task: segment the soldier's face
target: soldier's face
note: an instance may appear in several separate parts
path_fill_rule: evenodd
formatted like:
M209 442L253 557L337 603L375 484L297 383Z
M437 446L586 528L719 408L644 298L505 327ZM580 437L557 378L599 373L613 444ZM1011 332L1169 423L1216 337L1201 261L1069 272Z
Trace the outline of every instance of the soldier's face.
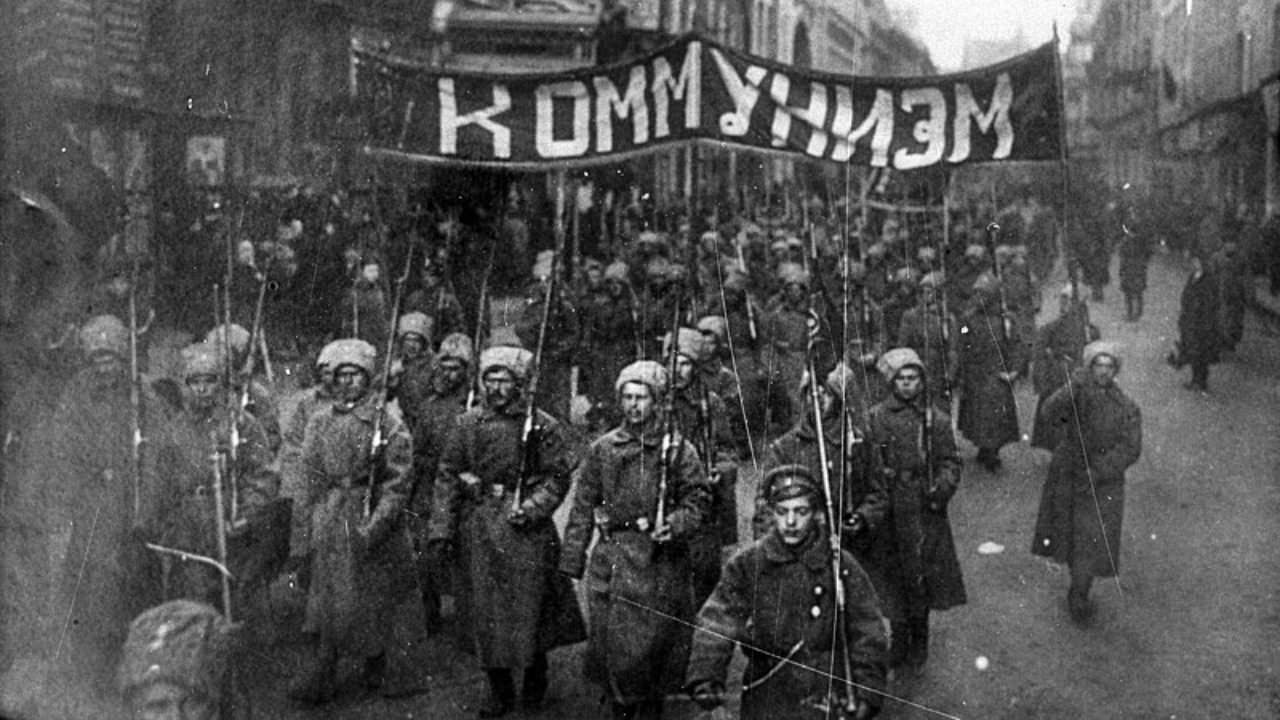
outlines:
M367 390L369 383L369 377L363 369L349 365L345 365L338 368L335 374L335 380L336 386L335 391L339 399L344 402L353 403L361 399Z
M609 295L616 298L622 296L625 289L623 283L614 279L607 279L604 284Z
M138 695L133 704L134 710L133 717L139 720L212 720L217 717L217 709L213 702L202 695L191 692L177 685L166 682L156 682L138 691Z
M625 383L620 392L620 401L625 421L628 425L635 426L643 425L653 417L656 404L654 396L650 388L646 384L635 382Z
M923 385L923 376L919 369L912 367L907 367L899 371L894 378L893 385L895 395L904 400L912 400L921 392Z
M458 387L464 383L466 379L466 369L464 364L459 360L452 358L442 360L438 366L438 376L445 387L450 389Z
M112 353L106 352L98 352L93 355L90 360L94 375L97 380L103 383L113 382L124 374L125 368L124 359Z
M1096 384L1100 387L1110 387L1114 382L1115 378L1118 373L1118 365L1114 358L1105 355L1101 355L1094 359L1090 367L1090 374Z
M813 499L809 496L802 496L773 503L773 511L776 523L776 529L784 543L789 546L795 546L803 543L813 530L816 516L813 505Z
M675 385L677 389L683 390L689 387L693 379L695 372L695 365L689 357L682 354L676 356L675 363Z
M402 336L400 341L401 345L402 356L408 359L414 359L422 357L426 348L426 343L425 338L416 333L407 333Z
M503 367L486 372L483 378L486 405L492 409L498 410L507 408L517 399L519 391L515 376L508 370Z
M594 266L586 268L586 279L590 287L598 287L602 280L603 274L601 269Z
M186 381L189 396L193 406L200 409L206 409L212 406L217 397L220 386L218 379L215 375L201 374L189 377Z

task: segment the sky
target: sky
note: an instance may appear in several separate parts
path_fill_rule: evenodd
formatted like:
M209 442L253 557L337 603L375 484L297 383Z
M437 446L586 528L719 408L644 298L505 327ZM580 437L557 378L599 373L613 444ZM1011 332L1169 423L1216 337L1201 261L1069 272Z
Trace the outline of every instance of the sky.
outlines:
M1077 0L887 0L887 4L899 14L905 25L927 45L935 65L944 72L960 69L965 38L996 39L1014 37L1020 28L1032 48L1052 39L1052 22L1057 19L1060 33L1065 39Z

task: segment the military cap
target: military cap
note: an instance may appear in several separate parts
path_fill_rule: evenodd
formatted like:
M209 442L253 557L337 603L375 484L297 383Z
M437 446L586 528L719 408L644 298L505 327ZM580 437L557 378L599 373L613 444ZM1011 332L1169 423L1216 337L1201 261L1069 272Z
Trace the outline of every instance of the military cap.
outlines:
M397 324L397 337L402 337L409 334L416 334L425 340L431 336L434 324L434 320L426 314L419 312L412 312L401 316Z
M785 242L788 249L802 249L806 246L804 242L800 237L792 235L786 238Z
M315 364L316 368L323 368L332 367L333 358L331 348L334 343L332 342L325 345L317 356Z
M173 600L147 610L134 619L130 626L117 673L117 682L122 694L127 697L139 690L157 682L169 683L188 690L216 704L222 703L225 685L232 658L231 626L217 610L205 604L188 600Z
M582 268L584 272L592 270L600 271L604 269L604 264L599 259L592 257L587 257L582 260Z
M1002 243L996 246L994 252L995 258L999 261L1007 261L1013 259L1015 255L1015 251L1012 245Z
M1118 371L1121 365L1120 348L1117 342L1104 340L1097 340L1090 343L1083 348L1082 355L1082 363L1086 368L1090 367L1097 358L1101 356L1111 357L1115 362Z
M624 283L628 283L630 270L627 264L621 261L615 261L607 266L604 271L604 280L613 280Z
M794 284L808 288L810 279L809 275L800 264L793 263L784 263L778 267L777 273L780 280L785 284Z
M661 237L657 232L651 231L642 231L637 238L637 243L641 245L660 245L664 243Z
M973 292L984 295L994 293L997 289L997 285L996 280L993 274L989 272L983 272L974 282L972 288Z
M964 253L966 258L980 259L984 258L986 254L986 249L984 245L973 243L967 246Z
M334 341L329 347L332 366L335 371L344 366L352 366L362 369L372 378L375 371L375 363L377 352L374 346L363 340L349 338Z
M937 253L933 247L929 246L922 246L917 251L917 258L924 262L930 262L936 259Z
M696 364L702 363L710 354L711 349L708 345L706 338L697 330L685 327L679 327L676 338L679 354L684 355ZM671 333L667 332L663 338L663 356L669 356L672 350L672 342Z
M697 324L697 329L705 335L710 333L723 342L727 338L728 330L728 325L726 320L723 316L717 315L709 315L700 319Z
M1067 283L1058 292L1059 297L1072 298L1076 293L1076 289L1071 283Z
M89 320L81 329L79 335L81 345L86 355L91 356L101 353L110 353L122 359L128 357L130 345L129 331L119 319L111 315L100 315Z
M918 279L918 271L910 267L902 267L893 274L893 280L900 284L915 284Z
M495 369L505 369L511 372L517 381L523 382L531 369L534 360L533 353L522 348L507 346L497 346L486 349L480 354L479 369L481 377Z
M877 242L872 244L867 248L866 253L868 257L884 257L887 253L887 246L882 242Z
M819 486L811 471L803 465L792 464L775 467L766 473L763 485L763 495L769 503L773 504L798 497L807 496L816 496L820 494Z
M442 340L437 357L439 361L451 358L459 360L465 364L471 364L474 354L472 339L461 333L452 333Z
M877 362L877 369L886 381L892 382L899 372L905 367L913 366L923 371L924 365L915 351L908 348L895 348L884 353Z
M920 281L920 288L928 287L936 289L942 288L945 281L945 277L943 271L933 271L925 275Z
M232 352L240 355L248 350L250 339L250 332L242 326L237 324L231 324L230 326L220 325L212 329L206 334L205 341L220 351L225 337L229 341Z
M188 346L181 351L183 366L183 378L188 379L199 376L220 375L223 368L223 359L214 347L209 343L196 343Z
M622 369L615 383L615 390L620 392L625 385L632 382L643 384L649 387L655 397L660 397L665 394L669 380L668 372L660 363L650 360L642 360L631 363Z
M770 243L770 251L787 251L789 248L787 241L783 238L779 238Z

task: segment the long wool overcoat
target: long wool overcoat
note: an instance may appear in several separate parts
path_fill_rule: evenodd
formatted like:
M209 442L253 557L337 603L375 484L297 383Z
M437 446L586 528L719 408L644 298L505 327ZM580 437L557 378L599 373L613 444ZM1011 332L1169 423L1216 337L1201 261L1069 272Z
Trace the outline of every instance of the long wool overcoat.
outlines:
M1026 351L1018 336L1018 323L1010 321L1006 329L999 310L987 304L986 308L979 306L967 315L960 332L960 362L959 383L961 390L958 428L963 435L980 448L998 449L1019 439L1017 408L1011 383L1001 378L998 373L1019 371Z
M561 551L560 538L551 516L566 497L577 458L569 448L561 425L547 413L537 411L533 468L521 486L522 506L530 522L518 529L509 520L521 466L523 405L516 402L510 409L499 412L482 405L458 416L440 459L430 521L432 539L461 539L461 553L468 565L469 591L475 599L470 609L471 632L481 667L518 669L530 666L538 655L556 647L583 641L586 635L583 619L569 580L556 573ZM467 485L460 476L468 472L480 479L479 485Z
M585 572L591 633L584 661L586 678L602 687L615 702L631 704L678 690L682 685L696 611L690 561L685 545L706 521L713 496L693 445L677 435L675 457L667 488L666 511L675 539L658 547L643 528L654 528L661 473L662 432L635 434L624 426L610 431L591 444L579 472L566 537L562 571L576 578ZM586 553L598 525L602 530L586 568Z
M1118 571L1124 500L1125 471L1140 457L1142 440L1140 411L1118 386L1097 387L1082 368L1074 374L1071 383L1055 392L1045 403L1045 415L1065 427L1052 458L1041 497L1032 548L1032 552L1100 577L1114 576Z
M414 587L408 536L401 521L411 482L412 439L400 414L386 408L383 432L386 444L376 471L373 510L366 519L364 509L370 481L371 447L378 405L372 392L352 408L338 401L316 413L309 423L301 457L301 494L295 501L295 511L310 517L309 530L290 551L299 557L310 550L312 574L308 595L304 630L319 634L322 642L353 656L373 656L385 651L391 640L391 615L397 603ZM367 537L359 531L369 527Z
M897 473L889 487L889 515L879 532L865 566L876 585L886 613L895 622L933 610L945 610L965 603L967 598L945 505L959 488L962 466L947 415L936 408L932 409L931 462L927 461L923 439L923 401L919 398L910 403L894 396L870 410L869 442L883 453L885 463ZM937 511L929 508L931 500L939 505Z

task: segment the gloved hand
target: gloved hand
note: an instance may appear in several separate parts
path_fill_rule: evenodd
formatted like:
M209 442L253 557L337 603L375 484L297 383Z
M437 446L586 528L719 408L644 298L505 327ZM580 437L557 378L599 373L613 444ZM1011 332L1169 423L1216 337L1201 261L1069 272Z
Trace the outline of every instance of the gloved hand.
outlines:
M709 712L724 704L724 689L721 683L712 680L708 680L697 683L692 690L692 698L699 708Z

